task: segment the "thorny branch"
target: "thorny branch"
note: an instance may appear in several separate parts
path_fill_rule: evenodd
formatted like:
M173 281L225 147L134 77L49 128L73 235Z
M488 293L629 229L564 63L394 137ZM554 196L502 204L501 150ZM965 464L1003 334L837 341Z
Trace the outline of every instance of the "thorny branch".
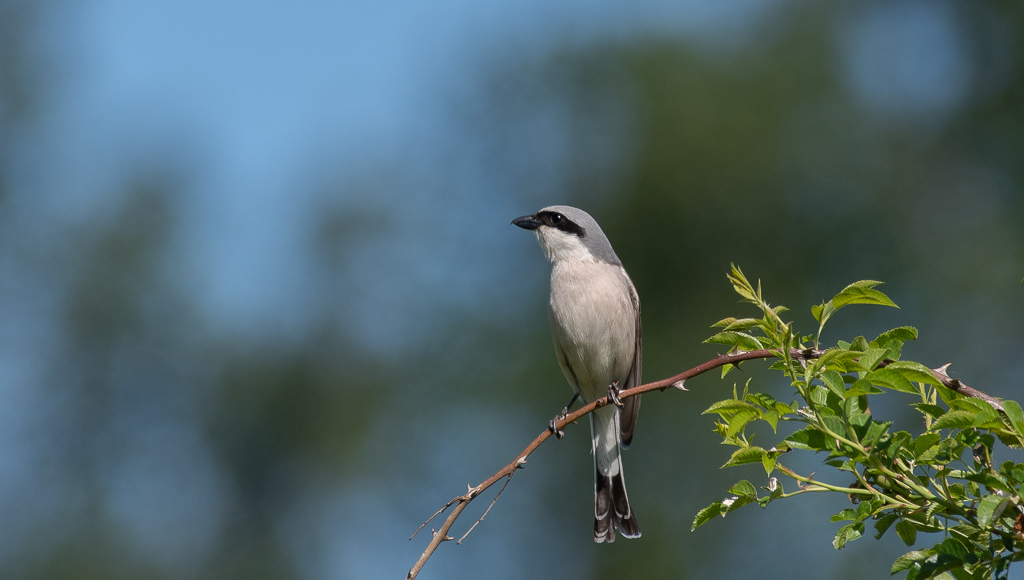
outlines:
M431 521L450 507L454 507L438 530L432 530L432 538L425 550L408 573L407 580L415 579L428 559L443 542L455 539L447 535L455 521L472 500L502 479L506 481L498 495L504 490L517 469L521 469L527 461L528 456L554 433L549 428L536 437L514 460L477 486L468 488L467 493L455 497L422 524L411 536L410 541ZM674 376L621 391L618 395L620 400L656 390L663 390L673 386L683 389L684 382L696 376L728 364L735 365L746 360L775 358L780 356L780 350L763 349L722 355ZM1003 412L1003 407L999 400L973 388L946 374L948 364L931 371L945 387L965 396L984 400L998 410ZM561 430L598 408L612 403L608 396L585 405L555 422L555 428ZM820 357L826 351L815 349L793 349L789 356L801 360L811 360ZM458 542L462 542L483 517L483 515ZM885 360L878 366L883 366L893 361ZM497 495L490 505L497 501Z

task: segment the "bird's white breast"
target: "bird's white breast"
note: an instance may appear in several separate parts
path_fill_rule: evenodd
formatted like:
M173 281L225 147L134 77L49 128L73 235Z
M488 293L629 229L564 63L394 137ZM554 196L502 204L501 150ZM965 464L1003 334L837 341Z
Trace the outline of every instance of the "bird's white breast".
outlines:
M579 391L585 400L590 401L607 394L608 385L616 381L620 387L625 383L634 358L636 316L630 296L630 283L620 266L594 261L559 261L552 264L550 315L556 351L560 351L559 359L567 378Z

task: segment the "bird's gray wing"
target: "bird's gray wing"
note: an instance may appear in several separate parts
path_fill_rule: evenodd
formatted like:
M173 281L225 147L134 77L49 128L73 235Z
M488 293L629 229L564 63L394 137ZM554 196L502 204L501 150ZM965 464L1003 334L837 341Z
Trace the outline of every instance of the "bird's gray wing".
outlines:
M626 389L641 385L642 353L640 305L638 296L634 286L623 268L622 273L628 286L630 298L635 315L635 339L633 363L625 384L621 387ZM620 413L620 444L622 448L628 448L632 439L637 421L642 397L638 395L623 400L623 407Z

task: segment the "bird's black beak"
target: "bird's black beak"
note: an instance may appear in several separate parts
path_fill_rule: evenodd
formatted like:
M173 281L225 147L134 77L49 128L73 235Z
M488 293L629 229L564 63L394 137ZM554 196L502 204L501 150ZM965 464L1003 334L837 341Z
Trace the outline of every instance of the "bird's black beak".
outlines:
M541 223L535 215L526 215L512 220L511 224L527 230L535 230L540 227Z

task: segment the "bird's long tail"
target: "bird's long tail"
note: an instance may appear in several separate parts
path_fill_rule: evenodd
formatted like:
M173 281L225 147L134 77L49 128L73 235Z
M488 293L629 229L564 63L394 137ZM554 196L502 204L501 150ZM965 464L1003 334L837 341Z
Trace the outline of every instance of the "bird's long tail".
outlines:
M621 457L618 439L618 409L610 405L594 411L591 421L595 462L595 510L594 541L600 543L614 541L616 528L625 538L638 538L641 534L636 518L630 506L624 482Z

